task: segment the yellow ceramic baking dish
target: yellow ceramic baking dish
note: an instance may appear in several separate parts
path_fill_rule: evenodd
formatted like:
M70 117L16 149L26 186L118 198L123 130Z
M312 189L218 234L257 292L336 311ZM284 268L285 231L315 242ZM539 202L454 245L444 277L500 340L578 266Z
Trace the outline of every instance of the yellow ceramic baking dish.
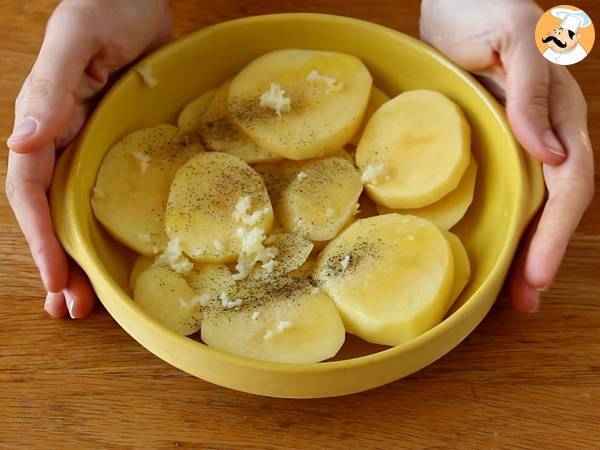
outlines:
M106 95L87 124L78 141L63 154L58 163L51 191L52 210L57 232L67 251L85 270L105 308L129 334L152 353L188 373L221 386L267 396L304 398L342 395L370 389L401 378L420 369L441 357L465 338L483 318L494 302L505 278L522 232L543 199L544 191L540 166L521 151L510 132L502 108L473 78L426 45L406 35L371 23L343 17L314 14L281 14L247 18L224 23L201 30L158 50L139 64L149 66L159 83L153 87L145 85L136 70L130 70ZM177 115L187 102L232 76L254 57L277 48L303 48L341 51L357 55L369 68L377 85L392 96L409 89L431 89L441 91L462 107L473 129L473 150L480 167L474 203L465 218L454 230L462 239L470 255L473 271L472 279L448 317L440 324L408 343L387 349L366 348L352 340L347 344L338 360L314 364L288 364L257 361L221 353L195 340L174 334L142 312L131 299L127 279L134 255L109 237L94 218L90 206L90 196L102 158L112 144L134 130L165 122L175 123Z

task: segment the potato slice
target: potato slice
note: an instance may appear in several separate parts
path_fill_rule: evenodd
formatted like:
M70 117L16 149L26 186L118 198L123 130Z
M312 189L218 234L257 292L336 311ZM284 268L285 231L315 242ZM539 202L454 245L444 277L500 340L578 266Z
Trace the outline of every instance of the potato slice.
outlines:
M132 292L134 292L136 282L140 274L148 268L154 264L154 258L145 256L140 254L135 260L132 267L130 274L129 281L129 285Z
M420 208L413 209L395 210L384 207L386 206L377 205L377 210L380 214L384 214L396 212L401 214L418 216L431 221L444 230L449 230L459 222L463 217L472 203L476 181L477 171L477 164L474 158L471 158L470 164L456 189L445 196L440 200L430 205Z
M195 261L207 263L222 263L235 261L242 249L242 240L236 233L239 228L247 230L257 228L264 230L265 235L273 225L273 212L266 188L260 176L246 163L238 157L226 153L214 152L208 152L197 155L189 161L177 171L169 194L165 220L170 239L179 238L182 250ZM246 222L236 216L236 206L244 197L248 197L249 209L245 212L255 217L248 217Z
M153 266L140 273L135 285L134 300L144 312L177 334L186 335L192 334L200 329L201 307L205 300L197 296L181 275L163 267Z
M270 198L272 205L277 205L281 196L281 193L297 175L301 171L302 163L293 161L280 161L282 162L265 163L252 165L256 172L260 175L264 182Z
M448 304L447 309L451 307L466 286L471 276L471 269L468 254L458 236L448 231L444 231L444 235L450 245L452 251L454 263L454 276L453 285Z
M379 204L394 209L421 208L439 200L457 187L469 164L470 156L470 128L460 108L441 93L427 90L407 91L387 102L376 111L367 125L356 151L357 166L361 169L363 181L370 196Z
M291 277L304 278L311 278L316 265L316 255L311 254L305 262L301 266L294 270L286 274Z
M272 205L276 205L280 199L281 193L298 174L306 164L315 161L316 159L311 160L295 161L285 160L276 162L262 163L253 165L253 168L261 175L269 193ZM345 159L354 166L354 161L353 156L345 149L338 149L331 156L338 156Z
M255 144L249 137L245 135L229 117L229 112L227 108L227 100L231 81L227 81L217 90L203 116L200 131L204 145L211 150L233 154L249 163L254 163L272 161L282 159L279 155L262 149Z
M372 83L371 74L357 57L341 53L309 50L285 49L267 53L248 64L233 80L230 88L228 102L231 117L259 146L293 160L299 160L330 155L351 140L360 125L368 100Z
M325 360L335 355L344 343L345 337L344 327L334 303L326 293L302 278L280 278L276 283L269 283L248 285L236 296L232 293L221 299L226 301L213 302L203 311L201 336L204 342L210 347L239 356L261 360L290 363L310 363Z
M229 269L223 264L196 264L190 273L186 276L186 280L191 288L194 290L196 294L201 296L206 295L211 299L216 299L220 294L233 286L235 282Z
M130 248L146 256L150 256L166 247L167 237L164 231L164 213L170 185L178 168L201 150L198 145L184 146L177 128L171 125L160 125L131 133L109 149L104 158L99 170L91 201L95 216L111 235Z
M297 234L278 232L270 235L265 241L265 245L277 249L277 253L275 257L272 261L262 264L255 272L254 276L258 278L271 278L284 275L299 268L306 262L313 249L313 243Z
M216 89L212 89L192 101L185 106L178 117L178 128L183 133L192 133L196 132L201 128L203 117L214 97Z
M431 222L412 216L404 216L397 214L388 214L359 220L350 226L329 244L319 256L313 277L333 299L337 305L348 331L369 342L384 345L397 345L408 341L426 331L441 321L446 310L453 283L454 266L451 248L441 231Z
M370 93L369 99L364 115L363 119L359 128L351 140L350 144L357 146L368 122L377 109L389 100L390 100L390 97L377 87L373 86Z
M324 241L334 238L353 216L362 188L359 174L356 168L344 158L338 157L332 157L307 162L297 174L281 192L281 197L276 207L277 218L286 231L297 233L313 241Z

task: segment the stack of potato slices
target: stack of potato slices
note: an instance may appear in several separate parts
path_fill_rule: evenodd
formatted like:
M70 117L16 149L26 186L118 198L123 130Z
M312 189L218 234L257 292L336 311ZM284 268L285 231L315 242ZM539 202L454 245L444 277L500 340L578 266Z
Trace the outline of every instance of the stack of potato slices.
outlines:
M407 91L391 99L374 85L368 68L355 56L327 51L284 49L260 56L223 84L191 101L181 112L177 126L164 124L131 133L108 150L100 168L91 201L96 217L113 237L140 254L131 270L130 285L135 303L146 313L177 334L190 335L198 332L206 345L238 356L278 362L303 363L323 361L336 355L349 332L369 342L391 346L407 342L439 323L470 279L469 257L459 238L448 231L464 216L473 199L478 165L471 154L470 128L459 107L441 93L425 90Z

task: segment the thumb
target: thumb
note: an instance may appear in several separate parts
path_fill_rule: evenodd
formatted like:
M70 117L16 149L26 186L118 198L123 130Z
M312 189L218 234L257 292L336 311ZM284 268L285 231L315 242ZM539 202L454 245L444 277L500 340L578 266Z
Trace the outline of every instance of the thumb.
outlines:
M550 65L537 51L534 41L527 39L517 39L515 47L502 56L502 61L506 71L506 105L508 118L512 129L522 146L537 159L544 163L554 165L561 163L566 156L566 151L552 129L549 118Z
M78 100L77 95L79 86L92 55L93 42L85 37L89 35L72 12L65 13L59 8L50 19L39 55L17 98L15 105L15 122L13 131L7 142L8 148L19 153L30 153L49 143L54 143L66 126Z

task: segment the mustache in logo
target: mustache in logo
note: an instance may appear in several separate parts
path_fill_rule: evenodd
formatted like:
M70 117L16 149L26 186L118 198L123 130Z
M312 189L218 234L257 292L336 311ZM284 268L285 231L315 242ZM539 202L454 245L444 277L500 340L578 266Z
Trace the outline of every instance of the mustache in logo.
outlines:
M551 41L553 41L557 46L561 48L565 48L567 45L566 43L561 41L557 38L554 36L547 36L547 37L542 39L543 44L544 43L547 43Z

